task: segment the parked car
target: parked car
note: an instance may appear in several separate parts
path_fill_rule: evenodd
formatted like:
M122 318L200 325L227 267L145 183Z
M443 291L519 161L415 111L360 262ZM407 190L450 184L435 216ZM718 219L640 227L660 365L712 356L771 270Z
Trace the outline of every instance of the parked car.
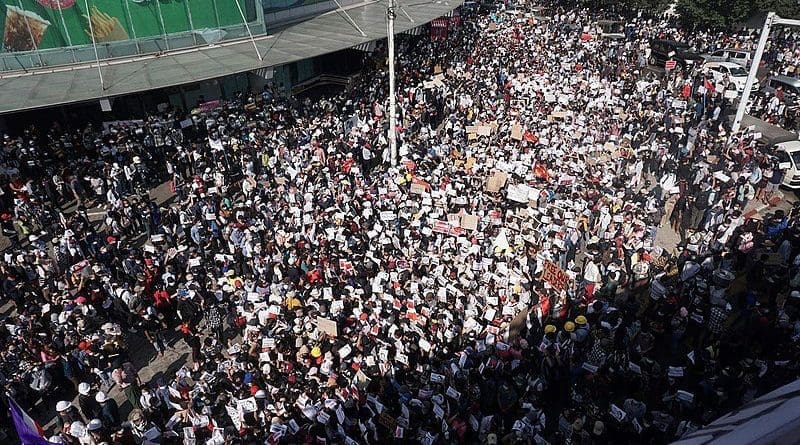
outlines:
M742 93L744 90L748 75L748 70L737 64L730 62L708 62L703 65L703 71L706 71L712 75L717 86L725 80L729 80L729 90L731 85L735 86L736 96ZM758 91L759 87L758 82L754 82L750 91Z
M652 65L663 67L668 60L675 60L678 68L696 65L703 63L703 57L691 48L688 44L681 42L669 40L656 40L650 42L651 53L648 62Z
M731 62L746 68L750 66L752 59L752 53L749 51L731 48L717 50L705 56L704 57L707 62Z
M800 141L795 140L774 145L775 153L782 168L785 169L784 176L782 183L783 186L793 190L800 189Z
M775 94L779 87L783 91L784 103L791 108L796 108L800 99L800 79L787 76L778 75L769 77L764 83L761 89L761 92L767 94Z

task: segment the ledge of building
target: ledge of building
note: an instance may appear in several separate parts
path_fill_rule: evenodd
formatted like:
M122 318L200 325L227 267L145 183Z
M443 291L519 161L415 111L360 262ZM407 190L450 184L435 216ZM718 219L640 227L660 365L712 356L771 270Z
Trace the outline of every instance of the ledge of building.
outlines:
M121 59L101 60L99 64L95 63L46 67L26 72L9 72L0 74L0 114L99 99L206 80L272 66L277 66L341 50L386 37L386 2L375 0L346 7L347 13L363 32L364 37L341 11L331 11L265 36L179 50L158 54L145 55ZM464 0L436 0L404 5L405 11L413 22L404 14L398 14L395 23L395 32L400 33L425 24L436 18L446 14L460 5ZM101 86L100 71L104 79Z

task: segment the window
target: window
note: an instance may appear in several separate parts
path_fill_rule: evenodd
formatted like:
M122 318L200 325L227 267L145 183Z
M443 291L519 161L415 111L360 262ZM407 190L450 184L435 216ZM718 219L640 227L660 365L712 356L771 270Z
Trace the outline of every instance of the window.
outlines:
M719 50L712 53L712 56L717 57L725 57L725 51L723 50Z
M798 165L800 165L800 151L796 151L792 153L791 154L791 155L795 169Z
M748 75L748 71L742 68L737 66L738 67L732 67L728 70L732 76L739 77L747 77Z

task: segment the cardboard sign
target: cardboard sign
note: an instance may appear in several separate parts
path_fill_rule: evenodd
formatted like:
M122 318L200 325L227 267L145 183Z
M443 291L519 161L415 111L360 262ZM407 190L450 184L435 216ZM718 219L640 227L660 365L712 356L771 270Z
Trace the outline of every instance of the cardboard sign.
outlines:
M494 128L494 127L487 125L482 125L477 127L477 134L480 136L490 136Z
M462 215L460 225L462 229L469 230L477 230L478 219L479 218L475 215L464 214L466 215Z
M544 268L541 278L555 288L559 290L564 290L569 282L569 277L556 263L549 261L545 261Z
M377 422L385 427L390 430L394 430L397 425L397 421L393 417L389 415L385 412L381 412L376 418Z
M386 222L395 220L397 216L394 212L390 211L381 211L380 214L380 220Z
M487 180L485 188L486 192L498 192L506 183L508 177L506 173L498 170L494 170Z
M476 162L477 161L475 157L469 157L466 162L464 166L465 169L470 170L473 168Z
M512 126L511 133L511 138L514 140L521 141L523 136L523 131L521 125L517 124L516 124Z
M329 335L329 336L336 337L338 333L337 323L332 320L318 316L317 319L317 325L319 330Z

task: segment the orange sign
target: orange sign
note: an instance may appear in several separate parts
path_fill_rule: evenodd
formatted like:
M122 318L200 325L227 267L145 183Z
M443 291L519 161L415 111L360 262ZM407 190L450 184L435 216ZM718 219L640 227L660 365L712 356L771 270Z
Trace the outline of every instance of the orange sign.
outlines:
M561 269L556 263L549 261L545 261L544 268L541 278L543 280L558 290L562 290L566 288L569 281L569 277L566 272Z

